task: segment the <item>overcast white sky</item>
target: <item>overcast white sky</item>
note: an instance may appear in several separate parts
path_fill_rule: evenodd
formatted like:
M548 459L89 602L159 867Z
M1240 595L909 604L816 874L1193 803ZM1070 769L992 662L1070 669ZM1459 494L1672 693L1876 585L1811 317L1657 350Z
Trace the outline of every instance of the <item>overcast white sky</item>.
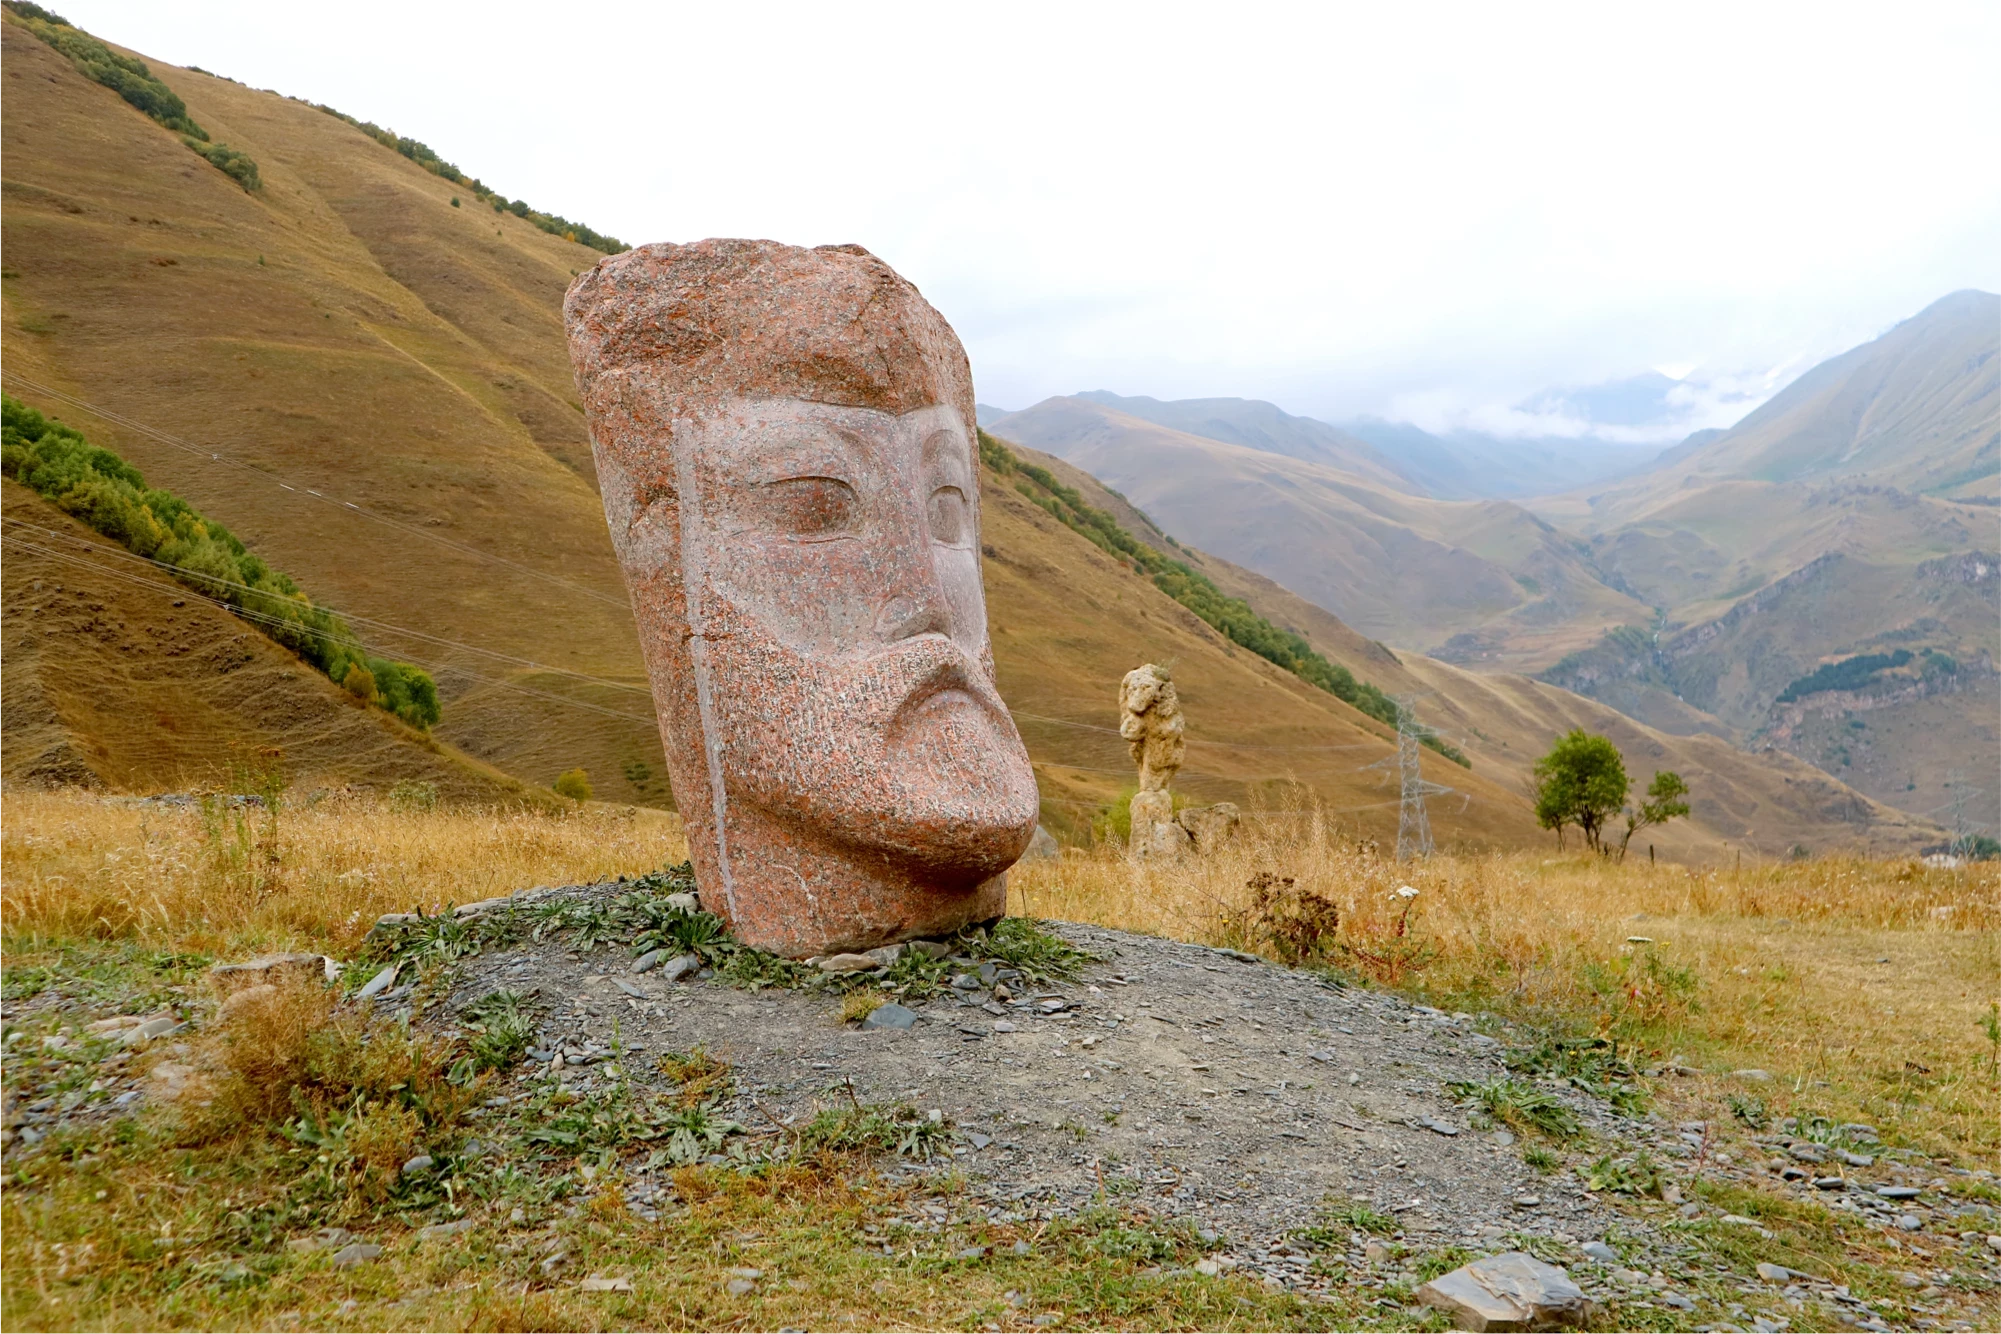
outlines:
M680 3L308 5L238 0L52 0L71 21L143 53L312 99L416 137L497 189L633 242L739 235L865 244L919 284L966 340L982 400L1012 408L1081 388L1175 397L1243 394L1326 419L1373 413L1427 424L1506 423L1505 408L1546 386L1587 384L1660 367L1693 374L1686 426L1721 424L1817 359L1864 340L1958 287L2001 290L2000 5L1982 4L1449 5Z

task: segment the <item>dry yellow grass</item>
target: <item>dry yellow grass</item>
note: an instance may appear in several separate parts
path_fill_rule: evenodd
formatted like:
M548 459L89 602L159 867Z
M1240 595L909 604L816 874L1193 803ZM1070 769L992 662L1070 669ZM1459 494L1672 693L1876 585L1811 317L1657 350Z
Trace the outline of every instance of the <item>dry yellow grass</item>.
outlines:
M1261 926L1251 882L1262 874L1333 904L1340 921L1325 958L1336 967L1415 992L1446 1008L1478 1010L1621 1037L1663 1065L1673 1056L1716 1077L1752 1067L1776 1078L1730 1084L1783 1110L1838 1110L1881 1122L1915 1144L1992 1160L2001 1149L2001 1093L1984 1024L2001 990L2001 865L1935 871L1919 863L1834 859L1702 869L1550 852L1447 857L1399 863L1312 813L1279 811L1246 821L1244 838L1215 858L1171 864L1135 862L1110 848L1023 866L1010 876L1011 910L1285 955L1284 944Z
M199 809L120 804L85 794L9 790L0 831L0 913L9 955L77 941L130 940L158 948L221 954L248 949L310 947L338 954L364 934L380 914L471 902L546 883L576 883L649 871L687 856L677 816L627 807L589 806L570 812L465 808L405 809L368 797L332 797L307 807L281 803L275 824L255 808L208 817Z
M1360 1327L1368 1289L1321 1309L1246 1283L1158 1282L1140 1260L1106 1261L1081 1242L1004 1255L1015 1233L987 1231L994 1270L941 1273L932 1257L885 1257L859 1228L905 1209L894 1189L840 1175L686 1176L687 1212L670 1223L641 1223L615 1201L564 1216L549 1191L563 1164L524 1170L485 1211L489 1225L518 1203L532 1211L531 1235L575 1247L575 1273L631 1273L637 1294L611 1312L567 1283L536 1293L530 1262L472 1244L445 1252L414 1239L376 1187L431 1138L419 1133L427 1105L447 1120L484 1089L439 1082L443 1048L392 1029L313 1046L328 998L277 997L216 1027L205 1049L214 1116L81 1128L62 1151L10 1157L5 1285L8 1328L269 1326L446 1327L728 1326L748 1309L718 1296L734 1264L789 1276L759 1289L760 1321L939 1326L1007 1322L1013 1289L1086 1325ZM1907 864L1828 861L1720 872L1518 854L1394 863L1308 812L1258 818L1240 844L1209 861L1140 867L1107 849L1023 867L1012 881L1015 910L1298 956L1304 937L1273 934L1273 901L1310 927L1338 913L1332 944L1304 951L1450 1006L1622 1037L1629 1053L1679 1054L1712 1076L1646 1081L1662 1114L1729 1121L1728 1094L1756 1095L1769 1113L1871 1120L1888 1141L1973 1165L1995 1166L2001 1107L1979 1018L1996 989L2001 898L1994 867L1942 873ZM180 992L209 958L300 945L345 955L380 912L475 900L533 885L647 871L686 853L673 817L598 805L567 813L401 808L374 799L338 798L280 813L275 826L85 795L8 791L0 830L0 907L8 972L80 999L30 1016L36 1034L79 1014ZM257 1120L294 1106L294 1095L360 1109L347 1132L360 1186L285 1225L355 1225L387 1248L377 1265L350 1273L230 1230L238 1209L284 1219L303 1197L296 1144ZM1793 1244L1878 1297L1899 1291L1882 1266L1908 1264L1792 1203L1738 1189L1723 1207L1756 1209ZM699 1052L679 1062L688 1099L727 1073ZM438 1096L376 1099L368 1091L429 1082ZM1779 1076L1754 1085L1715 1076L1751 1064ZM223 1282L230 1263L259 1282Z

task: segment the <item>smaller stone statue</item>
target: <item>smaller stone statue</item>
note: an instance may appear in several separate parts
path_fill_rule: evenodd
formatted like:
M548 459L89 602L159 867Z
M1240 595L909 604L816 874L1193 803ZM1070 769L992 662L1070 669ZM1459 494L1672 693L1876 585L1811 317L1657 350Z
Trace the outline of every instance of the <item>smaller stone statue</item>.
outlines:
M1169 785L1181 766L1185 752L1184 723L1176 691L1167 668L1150 662L1126 674L1120 687L1121 730L1138 770L1139 790L1130 802L1130 847L1139 856L1172 855L1184 850L1189 838L1175 821Z
M1192 850L1208 854L1233 834L1240 818L1236 805L1229 803L1186 808L1177 815L1168 786L1181 767L1185 752L1185 722L1168 668L1150 662L1130 672L1122 679L1120 735L1126 740L1138 772L1139 790L1130 801L1130 850L1138 857L1176 857Z

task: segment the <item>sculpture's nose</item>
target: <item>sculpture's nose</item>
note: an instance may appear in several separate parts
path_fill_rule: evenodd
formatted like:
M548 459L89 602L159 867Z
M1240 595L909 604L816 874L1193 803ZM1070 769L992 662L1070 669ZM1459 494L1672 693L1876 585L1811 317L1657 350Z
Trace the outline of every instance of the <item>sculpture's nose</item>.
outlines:
M874 627L882 642L893 643L927 633L952 634L953 619L920 509L910 506L887 551L883 552L886 580Z
M935 587L935 580L931 580L932 587L926 590L928 596L913 597L898 593L883 604L877 616L876 630L884 642L896 642L926 633L950 634L949 614L942 596Z

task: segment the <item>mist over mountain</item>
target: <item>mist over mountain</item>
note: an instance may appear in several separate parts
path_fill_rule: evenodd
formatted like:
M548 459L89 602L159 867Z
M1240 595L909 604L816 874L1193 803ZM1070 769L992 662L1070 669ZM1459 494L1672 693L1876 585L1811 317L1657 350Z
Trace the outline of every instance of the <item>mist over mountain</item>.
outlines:
M1345 423L1345 432L1377 448L1425 494L1440 499L1519 499L1627 477L1645 469L1662 453L1660 445L1619 443L1595 437L1507 437L1473 431L1457 431L1438 436L1409 423L1366 418Z

